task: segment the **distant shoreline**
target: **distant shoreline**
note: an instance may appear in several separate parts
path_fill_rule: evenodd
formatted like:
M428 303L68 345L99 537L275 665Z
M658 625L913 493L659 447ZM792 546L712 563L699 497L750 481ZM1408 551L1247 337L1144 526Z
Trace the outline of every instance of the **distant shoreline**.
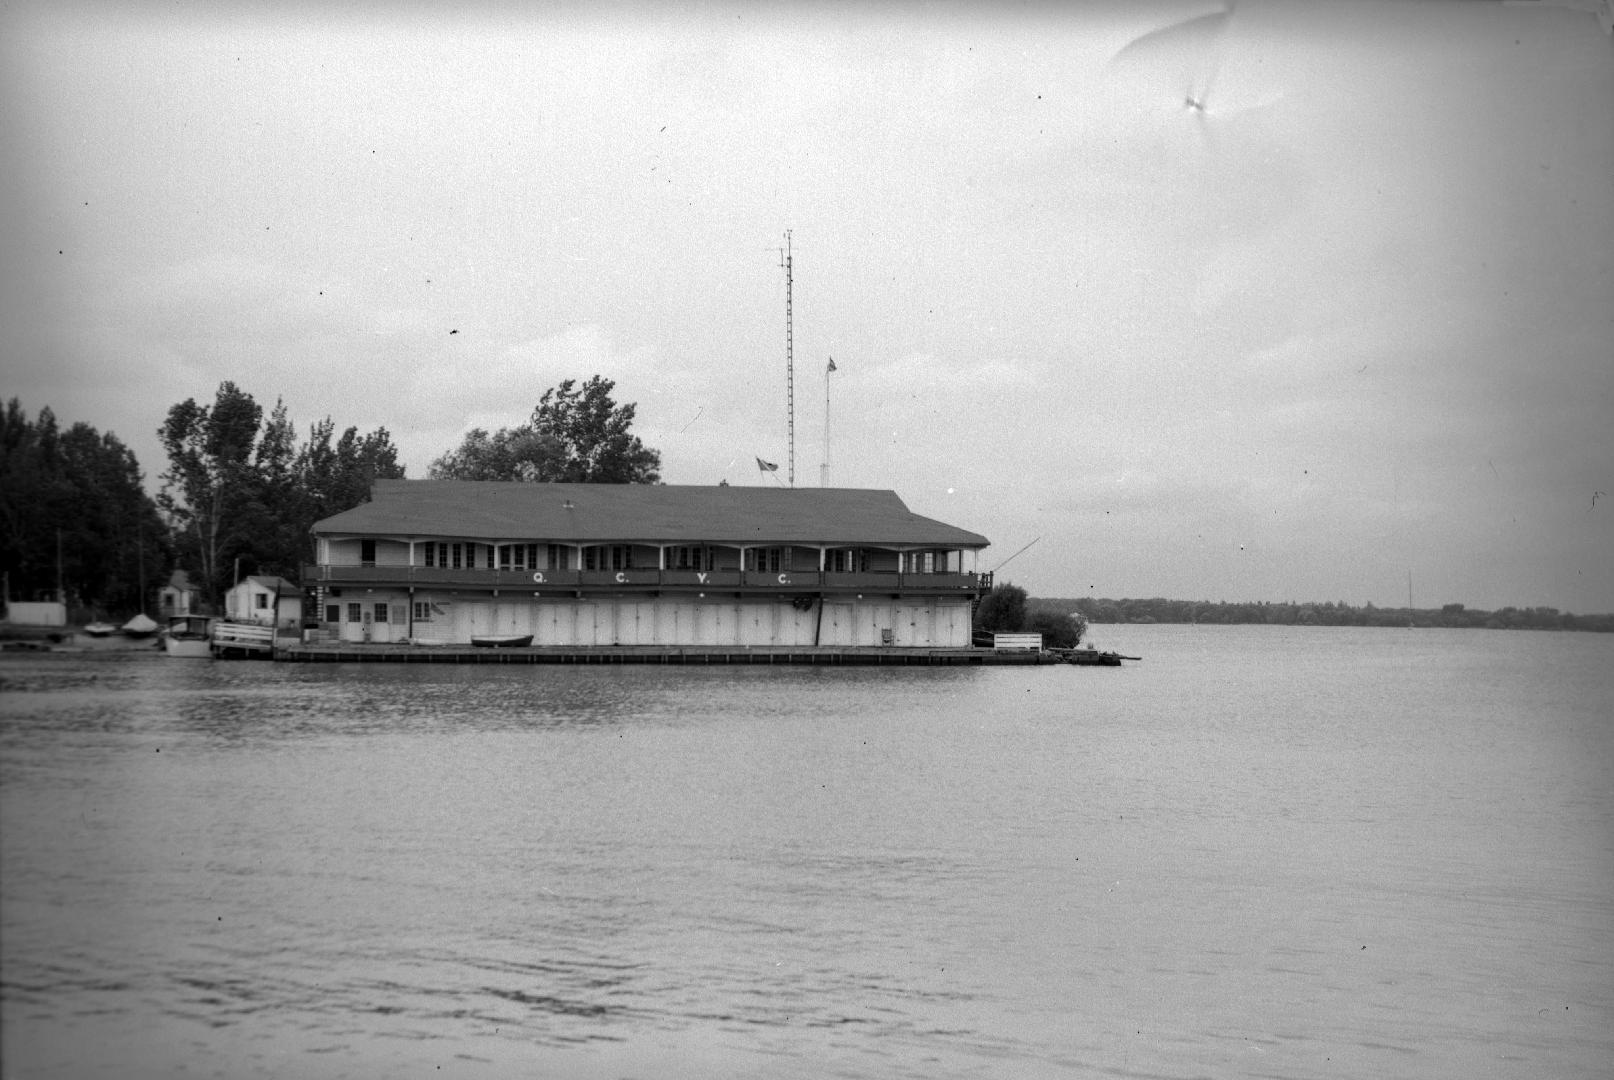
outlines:
M1534 630L1614 632L1614 614L1577 615L1546 607L1505 607L1491 612L1451 603L1435 609L1383 608L1368 604L1361 606L1338 603L1209 602L1152 598L1144 599L1030 598L1026 601L1027 613L1044 610L1064 615L1077 611L1092 624L1148 623L1234 625L1295 625Z

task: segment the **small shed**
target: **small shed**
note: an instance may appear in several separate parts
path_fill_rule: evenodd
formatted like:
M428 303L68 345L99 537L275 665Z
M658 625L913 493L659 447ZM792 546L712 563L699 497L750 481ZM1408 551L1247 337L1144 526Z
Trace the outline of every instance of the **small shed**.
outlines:
M225 594L225 618L232 621L273 626L280 629L297 630L302 622L302 589L295 584L280 577L266 575L253 575L245 578Z
M190 581L185 570L176 569L167 584L160 588L158 594L158 609L160 617L165 621L172 617L203 613L199 590Z

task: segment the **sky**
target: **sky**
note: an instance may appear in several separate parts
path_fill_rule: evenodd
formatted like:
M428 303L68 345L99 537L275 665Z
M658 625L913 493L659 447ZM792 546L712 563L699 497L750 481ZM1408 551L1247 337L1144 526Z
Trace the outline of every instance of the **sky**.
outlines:
M267 407L282 399L301 434L318 420L389 430L415 478L471 428L515 426L562 379L611 378L670 483L892 488L917 512L988 536L980 565L1038 595L1406 604L1535 607L1614 612L1614 42L1593 12L1533 2L953 4L99 4L70 0L0 7L0 147L8 177L0 212L0 396L119 435L156 487L166 466L156 434L170 406L233 381ZM785 243L789 233L792 379L787 380Z

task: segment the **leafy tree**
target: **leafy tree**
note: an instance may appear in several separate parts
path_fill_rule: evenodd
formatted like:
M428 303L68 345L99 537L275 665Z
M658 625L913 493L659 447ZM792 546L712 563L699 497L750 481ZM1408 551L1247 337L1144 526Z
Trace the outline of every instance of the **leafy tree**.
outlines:
M297 447L294 427L282 400L278 401L265 423L261 409L249 395L228 381L220 385L213 407L201 406L191 399L173 406L160 433L171 464L160 500L182 538L182 560L197 569L199 581L213 600L230 584L237 559L244 573L272 573L294 578L311 554L310 529L316 520L365 502L374 479L403 477L397 451L385 427L364 435L349 426L333 444L335 424L329 417L312 426L307 444Z
M1011 633L1020 631L1025 627L1027 594L1025 589L1008 583L995 586L980 602L975 613L974 630Z
M432 461L427 474L436 479L614 483L659 483L660 455L631 433L636 404L617 405L611 396L615 383L596 374L579 388L573 379L545 391L526 424L491 434L480 428L471 429L458 448Z
M262 410L249 395L227 380L219 386L213 407L200 406L192 398L171 407L159 435L170 463L158 500L197 563L204 592L215 600L227 582L220 563L237 552L250 532L252 498L263 496L254 467L253 457Z
M143 477L134 454L112 433L103 434L85 423L76 423L63 433L49 407L42 409L36 421L30 421L17 399L11 399L0 418L0 558L14 596L55 595L59 578L69 604L122 613L145 609L148 585L155 585L169 556L166 528L142 483Z
M402 479L405 474L389 432L383 427L363 435L353 426L346 428L333 446L334 422L328 417L311 427L308 441L298 454L295 471L304 505L300 507L298 542L305 547L309 541L309 530L316 521L368 501L371 487L376 479Z

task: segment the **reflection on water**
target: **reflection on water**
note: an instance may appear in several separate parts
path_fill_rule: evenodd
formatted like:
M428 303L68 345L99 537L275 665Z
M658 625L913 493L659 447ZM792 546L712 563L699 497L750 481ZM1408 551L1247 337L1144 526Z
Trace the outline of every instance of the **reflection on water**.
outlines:
M248 1075L387 1076L407 1067L498 1075L676 1076L1241 1075L1595 1075L1614 1051L1614 749L1607 640L1575 635L1282 631L1162 628L1112 628L1144 663L1119 670L357 666L182 662L142 654L30 655L0 662L0 1010L6 1076Z

